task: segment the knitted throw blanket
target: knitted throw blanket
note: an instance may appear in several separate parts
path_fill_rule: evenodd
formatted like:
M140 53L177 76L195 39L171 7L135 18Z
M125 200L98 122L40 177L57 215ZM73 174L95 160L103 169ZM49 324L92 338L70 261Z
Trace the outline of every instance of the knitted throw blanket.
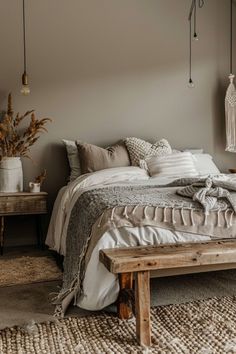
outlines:
M182 179L170 184L172 186L194 182L194 184L182 189L168 188L161 188L157 186L151 185L111 186L90 190L84 193L79 197L72 210L67 233L66 253L64 264L63 287L53 303L57 304L55 315L63 316L68 306L74 298L75 305L83 290L82 285L87 263L94 247L99 239L107 230L124 226L135 226L152 225L174 230L209 235L222 238L222 226L225 230L224 235L229 238L235 231L234 220L234 213L236 202L236 193L231 193L227 190L223 190L221 186L213 188L209 180Z
M230 191L236 191L236 185L234 181L227 180L229 181L214 179L213 177L209 177L205 179L186 179L182 180L182 183L187 184L193 182L192 184L188 185L184 188L177 190L177 194L190 198L194 201L198 201L202 206L206 214L209 214L209 211L214 210L220 210L219 200L222 199L230 205L232 209L236 212L236 200L234 196Z

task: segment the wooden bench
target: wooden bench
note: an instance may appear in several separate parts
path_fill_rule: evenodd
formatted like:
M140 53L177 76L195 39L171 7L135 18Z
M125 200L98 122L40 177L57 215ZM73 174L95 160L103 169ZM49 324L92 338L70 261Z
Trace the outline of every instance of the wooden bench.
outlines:
M150 297L150 271L154 271L160 272L161 276L165 275L164 270L167 275L188 273L199 272L236 268L236 240L225 240L217 242L215 241L157 246L147 246L105 249L100 251L100 260L110 272L119 275L121 288L132 288L133 273L135 281L135 302L136 330L137 338L140 344L146 346L151 346ZM129 316L129 310L123 303L121 319Z

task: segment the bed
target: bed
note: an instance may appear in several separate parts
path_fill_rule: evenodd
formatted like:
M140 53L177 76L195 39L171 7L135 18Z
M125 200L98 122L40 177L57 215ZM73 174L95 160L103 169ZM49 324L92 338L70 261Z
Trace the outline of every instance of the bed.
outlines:
M65 257L65 271L62 289L55 302L58 306L60 314L64 313L69 304L73 299L75 305L87 310L100 310L115 302L119 293L119 283L117 277L106 269L103 264L99 262L99 250L108 248L134 246L183 243L206 241L216 239L235 237L235 214L233 209L235 192L231 193L233 200L230 207L228 201L216 201L220 204L217 212L204 213L196 205L200 201L195 201L184 195L177 195L176 191L180 188L189 184L182 176L157 174L151 177L146 169L135 166L109 168L79 176L59 191L54 207L47 235L46 244L52 249ZM215 174L214 180L227 183L230 179L231 186L236 186L236 178L232 175ZM171 200L170 204L163 205L163 194L165 199ZM202 174L200 179L204 180L209 176ZM88 233L84 240L80 236Z

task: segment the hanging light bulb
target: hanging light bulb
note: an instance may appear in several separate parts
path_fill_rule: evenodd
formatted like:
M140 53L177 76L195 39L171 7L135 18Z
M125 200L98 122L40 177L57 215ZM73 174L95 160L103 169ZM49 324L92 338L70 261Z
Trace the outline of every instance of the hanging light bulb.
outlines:
M22 85L21 90L20 92L24 95L29 95L30 93L30 88L28 84L28 77L25 71L22 76Z
M189 89L190 88L194 88L195 87L194 83L190 77L188 84Z
M23 45L24 63L24 71L22 77L22 86L20 92L24 95L29 95L30 93L30 88L28 82L28 76L26 70L26 33L25 16L25 0L22 0L23 9L22 7L23 13Z
M196 32L194 34L194 40L197 41L199 40L199 38Z

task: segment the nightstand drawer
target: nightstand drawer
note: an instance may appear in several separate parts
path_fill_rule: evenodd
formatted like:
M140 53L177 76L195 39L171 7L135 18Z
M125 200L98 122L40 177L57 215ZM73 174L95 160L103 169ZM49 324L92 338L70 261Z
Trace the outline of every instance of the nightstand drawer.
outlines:
M22 198L20 198L16 196L10 196L2 197L1 195L0 202L0 215L15 215L20 214L18 215L29 214L45 214L47 211L47 202L45 196L33 195L29 195L31 196L25 196Z

